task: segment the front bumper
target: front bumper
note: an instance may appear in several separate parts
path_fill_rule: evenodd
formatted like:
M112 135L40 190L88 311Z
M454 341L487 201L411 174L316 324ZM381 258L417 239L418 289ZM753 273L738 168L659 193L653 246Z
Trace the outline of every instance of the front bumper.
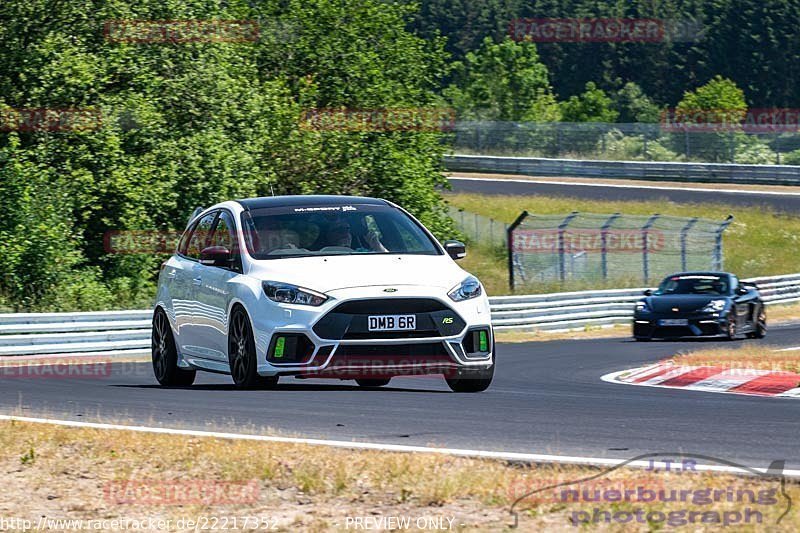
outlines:
M347 379L391 377L405 375L443 374L449 376L490 369L494 361L494 335L491 327L488 300L484 297L457 303L420 289L402 288L397 296L388 297L377 288L348 289L319 308L269 303L273 311L277 308L280 312L254 320L260 374L265 376L286 375ZM367 316L384 314L415 315L417 328L413 331L368 332ZM480 330L485 332L484 350L477 349L473 340ZM275 351L278 345L282 346L279 356Z
M718 337L727 335L728 315L698 314L679 316L658 313L636 314L633 321L633 337L647 339L656 338L685 338ZM665 324L664 321L671 321L676 320L686 320L686 325Z

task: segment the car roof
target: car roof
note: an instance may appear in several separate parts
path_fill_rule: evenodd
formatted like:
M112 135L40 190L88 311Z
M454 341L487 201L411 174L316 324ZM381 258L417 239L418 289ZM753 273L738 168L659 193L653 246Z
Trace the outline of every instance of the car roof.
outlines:
M237 200L237 202L247 210L272 207L301 206L317 207L324 206L334 206L346 204L369 205L390 205L387 201L380 199L356 196L332 195L286 195L284 196L260 197Z
M729 276L733 275L727 272L715 271L688 271L684 272L678 272L665 277L669 278L685 276L717 276L721 277L725 276Z

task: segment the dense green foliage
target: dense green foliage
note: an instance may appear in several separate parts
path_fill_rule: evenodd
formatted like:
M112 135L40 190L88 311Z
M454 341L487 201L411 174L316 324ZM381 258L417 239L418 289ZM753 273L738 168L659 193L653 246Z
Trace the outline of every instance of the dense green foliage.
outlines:
M6 255L0 282L0 309L94 309L147 304L161 257L157 254L109 254L102 241L110 230L180 230L194 208L237 197L287 193L347 193L386 197L407 207L442 237L452 232L436 187L445 184L440 163L449 138L437 131L319 130L303 127L303 113L313 109L455 108L461 120L526 122L658 122L663 108L696 109L798 106L799 89L793 73L800 57L800 7L795 0L614 0L206 0L3 0L0 4L0 110L42 108L95 110L102 118L101 128L58 132L0 130L0 241ZM670 39L656 43L536 43L512 41L508 35L509 22L516 17L603 17L654 18L696 24L699 39ZM106 22L122 20L252 20L260 25L259 38L240 42L118 42L103 35ZM667 139L588 131L581 142L566 141L554 132L555 144L586 152L600 146L607 156L675 159L687 152L682 135ZM785 162L800 162L800 145L787 140L779 150L748 135L712 134L707 159L768 164L785 151ZM525 128L501 139L515 146L526 146Z
M515 18L595 17L653 18L684 23L676 33L699 34L697 39L678 37L655 43L541 43L539 53L550 74L555 93L561 101L584 91L586 82L594 81L605 91L615 92L631 81L640 86L648 96L660 105L673 107L687 90L705 83L718 74L730 79L743 89L750 107L797 107L800 100L800 88L793 73L800 60L800 4L794 0L595 0L407 0L421 3L421 13L411 25L427 36L438 35L448 37L448 49L458 60L477 48L487 34L497 42L508 35L508 22Z
M551 121L560 119L560 114L551 91L546 67L540 62L535 45L528 43L518 43L507 39L495 44L488 36L476 52L468 52L464 60L453 64L455 82L443 91L462 119L479 119L509 121Z
M105 308L149 299L160 257L154 254L107 254L102 241L107 231L135 229L180 230L194 208L231 198L284 193L346 193L382 196L403 204L441 235L450 230L435 185L443 183L440 168L444 147L440 133L409 131L319 131L299 127L302 112L312 108L434 107L446 57L440 43L419 38L405 30L409 7L372 0L292 0L221 2L206 0L4 0L0 5L0 108L90 108L102 111L102 128L77 132L0 132L0 240L5 252L0 305L17 309ZM221 19L259 20L262 34L256 42L181 42L153 43L109 42L102 33L106 20L155 20Z

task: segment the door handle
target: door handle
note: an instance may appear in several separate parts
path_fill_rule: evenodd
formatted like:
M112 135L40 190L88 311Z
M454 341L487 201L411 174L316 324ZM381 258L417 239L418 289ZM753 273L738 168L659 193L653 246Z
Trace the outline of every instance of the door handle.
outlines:
M167 272L166 277L170 279L174 279L176 276L176 269L175 271L174 269Z
M202 282L202 278L201 277L200 277L193 278L192 283L192 284L196 286L200 286Z

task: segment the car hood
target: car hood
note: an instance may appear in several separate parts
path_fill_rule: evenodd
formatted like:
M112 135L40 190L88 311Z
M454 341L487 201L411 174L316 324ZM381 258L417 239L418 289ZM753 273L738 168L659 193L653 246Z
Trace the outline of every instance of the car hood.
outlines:
M656 312L673 312L672 309L677 308L682 312L690 312L700 310L713 300L727 300L727 297L723 296L697 295L664 295L662 296L653 296L648 298L648 303L651 309Z
M447 256L407 255L384 255L383 254L288 258L254 261L249 274L259 279L289 283L323 292L354 287L410 285L436 287L449 290L463 280L468 274L459 267Z

